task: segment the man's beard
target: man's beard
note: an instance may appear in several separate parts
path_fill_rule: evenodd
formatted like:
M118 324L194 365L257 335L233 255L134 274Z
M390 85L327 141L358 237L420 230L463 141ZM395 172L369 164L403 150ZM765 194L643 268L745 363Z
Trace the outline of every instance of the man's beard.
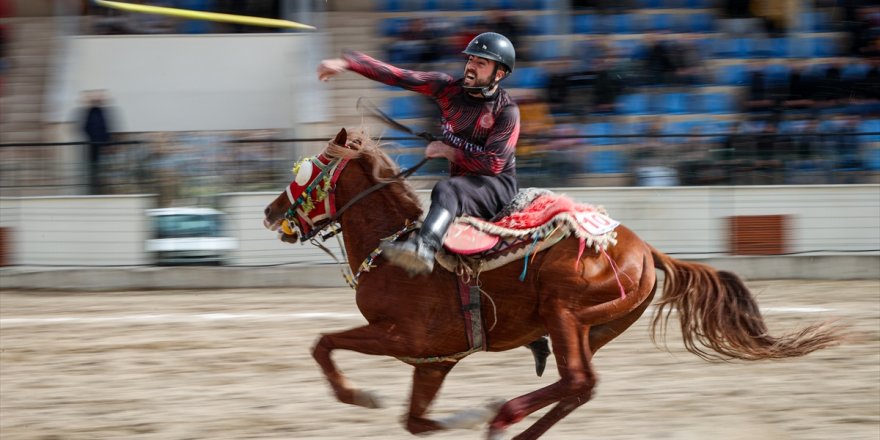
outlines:
M476 72L472 71L466 71L464 84L467 87L488 87L491 82L488 78L481 78L477 77Z

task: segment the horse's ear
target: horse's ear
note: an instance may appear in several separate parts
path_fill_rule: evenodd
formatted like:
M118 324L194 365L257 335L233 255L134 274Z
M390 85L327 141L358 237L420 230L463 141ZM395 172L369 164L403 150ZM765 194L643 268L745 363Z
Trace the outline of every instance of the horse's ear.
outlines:
M346 128L342 128L338 134L336 136L333 142L334 144L339 146L344 147L346 146L347 138L347 133L345 129Z

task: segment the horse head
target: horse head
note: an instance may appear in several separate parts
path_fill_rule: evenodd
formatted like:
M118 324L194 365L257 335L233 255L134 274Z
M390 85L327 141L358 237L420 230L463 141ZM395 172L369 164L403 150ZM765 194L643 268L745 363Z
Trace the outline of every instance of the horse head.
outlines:
M265 208L264 226L273 231L281 231L281 241L293 243L310 239L332 224L343 223L342 211L350 209L358 213L347 216L379 223L404 221L400 216L401 209L405 212L404 217L419 217L420 205L414 193L401 181L394 185L398 169L394 161L382 151L379 144L362 131L349 133L343 127L320 154L302 159L293 166L294 180ZM368 194L354 202L352 200L365 191L381 184L389 188L377 188L376 195Z

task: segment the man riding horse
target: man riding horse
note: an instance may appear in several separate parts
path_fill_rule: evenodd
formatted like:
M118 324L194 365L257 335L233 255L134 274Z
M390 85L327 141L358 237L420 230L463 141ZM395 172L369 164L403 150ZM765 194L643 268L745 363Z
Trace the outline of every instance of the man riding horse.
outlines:
M321 61L318 70L319 79L324 81L341 72L350 70L370 79L427 95L440 106L443 138L428 144L425 151L426 158L447 158L450 163L450 177L437 183L431 192L431 205L418 234L406 242L384 242L381 247L384 257L394 264L407 270L411 276L430 274L433 270L436 252L442 244L445 235L455 217L465 215L488 219L493 217L512 201L518 190L515 169L515 149L520 129L520 116L518 106L499 83L513 72L515 61L515 50L509 39L498 33L488 32L476 36L462 52L467 55L463 77L457 79L445 73L413 71L399 68L357 52L348 52L343 57ZM543 368L543 361L549 353L546 340L540 339L528 345L535 355L539 376Z

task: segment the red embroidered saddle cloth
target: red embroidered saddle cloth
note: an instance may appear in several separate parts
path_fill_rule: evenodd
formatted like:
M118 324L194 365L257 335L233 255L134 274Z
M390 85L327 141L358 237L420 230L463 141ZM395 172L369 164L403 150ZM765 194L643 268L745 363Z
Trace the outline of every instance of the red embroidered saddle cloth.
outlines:
M498 220L490 221L467 216L458 217L451 226L444 240L444 247L449 253L478 257L484 256L516 245L544 239L552 235L561 236L575 235L584 240L591 246L598 245L604 247L614 242L613 230L620 224L606 215L604 209L587 204L577 203L563 195L558 195L546 190L523 190Z

